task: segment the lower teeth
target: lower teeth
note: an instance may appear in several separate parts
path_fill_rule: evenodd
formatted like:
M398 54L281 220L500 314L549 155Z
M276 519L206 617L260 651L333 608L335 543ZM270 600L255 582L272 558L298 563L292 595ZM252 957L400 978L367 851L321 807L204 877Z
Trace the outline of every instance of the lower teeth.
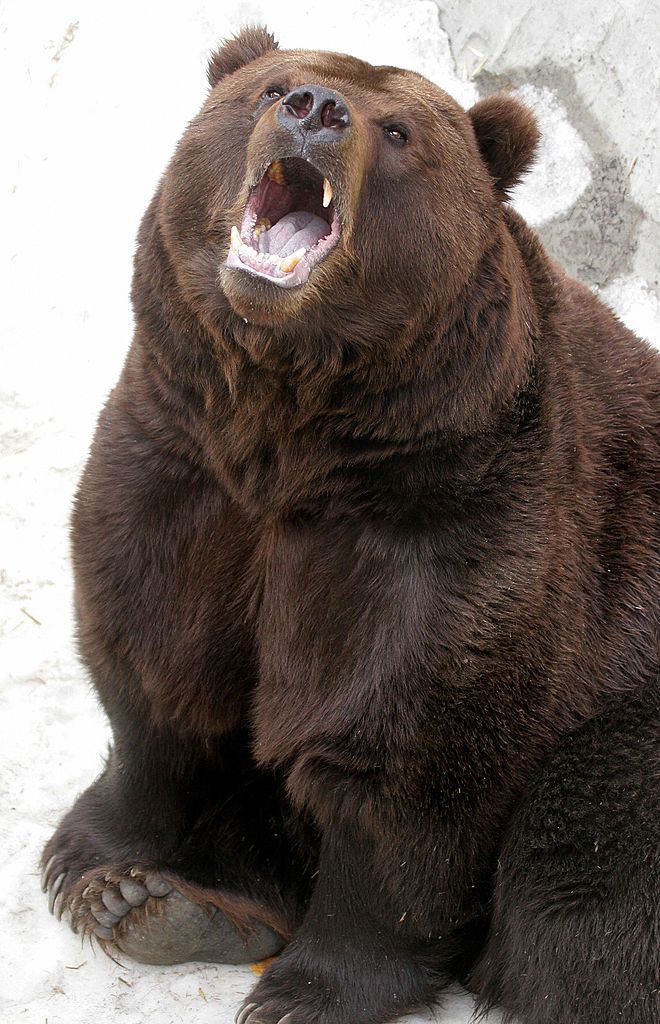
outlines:
M231 248L239 254L242 250L248 250L245 254L250 261L279 270L284 273L291 273L296 267L307 251L304 247L285 257L279 257L273 253L261 253L243 241L237 228L233 226L231 232ZM265 218L257 223L253 232L253 238L257 238L260 233L270 227L270 222Z

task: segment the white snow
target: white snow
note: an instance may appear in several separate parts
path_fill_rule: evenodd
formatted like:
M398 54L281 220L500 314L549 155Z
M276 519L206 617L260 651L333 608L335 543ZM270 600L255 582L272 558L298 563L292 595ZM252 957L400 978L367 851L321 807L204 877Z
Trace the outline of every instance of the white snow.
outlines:
M549 89L525 85L516 90L516 96L534 111L541 131L541 137L536 156L534 171L528 174L516 188L512 196L515 207L531 226L538 227L572 206L588 186L591 180L589 149L569 120L566 110Z
M660 302L642 278L633 276L615 278L601 293L600 297L614 310L627 327L642 337L652 342L656 347L660 347Z
M85 457L97 412L116 377L132 333L128 292L137 223L180 132L205 95L205 55L215 42L249 21L267 21L285 44L345 49L380 63L399 63L424 72L468 105L477 97L473 82L456 78L448 38L439 30L437 8L429 0L338 2L319 9L317 4L282 5L273 11L263 0L237 0L228 12L218 3L95 3L91 0L44 0L36 4L10 0L0 7L0 91L4 99L0 166L1 351L0 638L3 665L0 692L0 1020L5 1024L95 1024L99 1021L204 1024L229 1022L255 978L251 969L194 965L177 968L118 965L93 950L49 916L37 880L39 852L62 814L100 769L110 734L74 653L67 524L73 491ZM632 278L610 287L607 297L630 324L660 339L659 304L640 278ZM556 212L552 197L556 176L549 153L539 182L528 179L522 199L538 219ZM563 112L546 97L529 97L555 129L553 160L561 162L576 146ZM467 1024L473 1003L459 991L446 997L436 1019L444 1024ZM584 183L588 159L583 158L570 195L561 192L564 209Z

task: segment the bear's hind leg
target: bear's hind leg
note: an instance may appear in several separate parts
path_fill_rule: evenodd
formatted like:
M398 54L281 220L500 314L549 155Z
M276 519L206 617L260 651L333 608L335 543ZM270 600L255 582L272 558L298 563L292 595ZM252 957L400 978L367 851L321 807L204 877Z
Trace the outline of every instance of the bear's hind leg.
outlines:
M163 395L164 379L138 344L129 355L122 377L100 417L93 449L75 501L72 534L79 649L113 729L114 745L104 772L65 816L44 852L45 882L53 909L68 916L74 926L121 952L122 946L140 959L164 962L199 957L237 961L273 952L294 926L298 910L298 865L283 823L284 806L274 774L257 769L250 755L249 708L257 671L249 609L258 576L253 564L258 531L207 468L196 441L191 444L190 391L181 381L170 380L171 393Z
M660 725L658 692L649 689L643 697L625 697L566 738L544 767L512 819L501 855L492 925L487 947L469 982L485 1004L503 1006L509 1019L527 1024L656 1024L660 1019Z
M84 936L92 936L113 955L124 954L140 962L163 965L195 961L223 963L242 963L268 958L281 950L285 940L279 931L264 920L268 908L235 895L199 886L167 871L159 872L135 866L88 872L66 905L73 929Z
M233 963L262 959L280 950L298 918L305 871L288 839L284 806L275 777L253 767L245 734L225 738L218 756L186 766L182 752L160 744L146 752L144 745L128 744L125 749L142 751L139 760L113 750L103 775L75 802L43 853L43 888L48 891L51 911L67 917L76 932L94 937L115 955L125 954L147 963L175 963L193 960Z

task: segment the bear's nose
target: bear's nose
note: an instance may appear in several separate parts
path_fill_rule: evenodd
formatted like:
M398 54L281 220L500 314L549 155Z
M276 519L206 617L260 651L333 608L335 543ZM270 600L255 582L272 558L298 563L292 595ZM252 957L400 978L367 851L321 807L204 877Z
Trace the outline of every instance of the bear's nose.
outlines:
M317 137L326 141L338 141L351 125L351 119L346 102L342 96L333 90L315 85L304 85L287 94L282 100L277 113L279 123L291 131L316 133Z

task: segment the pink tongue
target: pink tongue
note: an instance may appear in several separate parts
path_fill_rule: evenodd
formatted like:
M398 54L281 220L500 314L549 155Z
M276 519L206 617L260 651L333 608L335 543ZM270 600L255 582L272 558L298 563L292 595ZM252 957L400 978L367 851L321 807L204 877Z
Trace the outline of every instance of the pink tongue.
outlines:
M258 251L264 253L274 253L281 257L289 255L301 248L309 249L321 238L330 233L330 227L325 220L309 212L303 211L294 211L285 215L270 229L262 232L258 237L257 242Z

